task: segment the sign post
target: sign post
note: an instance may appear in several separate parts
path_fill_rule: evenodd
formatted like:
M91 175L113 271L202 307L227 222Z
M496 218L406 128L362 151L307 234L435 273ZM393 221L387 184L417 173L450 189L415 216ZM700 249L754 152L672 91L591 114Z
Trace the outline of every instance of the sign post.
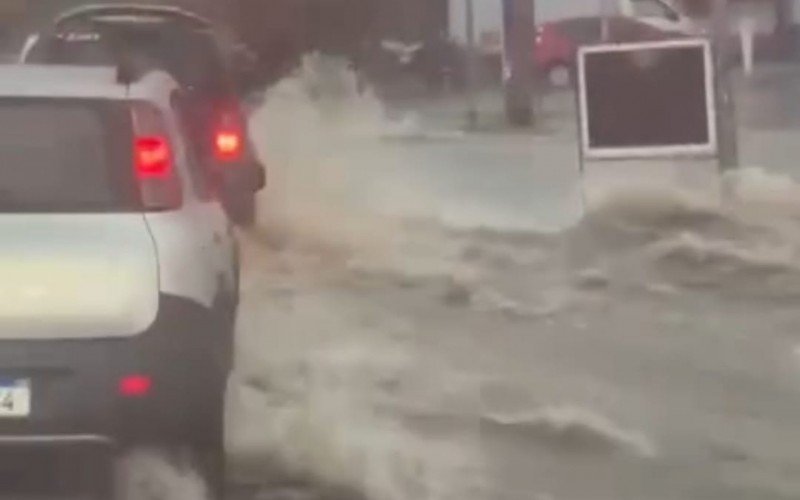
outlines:
M602 22L601 20L601 39L603 42L607 42L611 40L610 19L616 11L615 2L614 0L603 0L600 5Z
M476 128L478 116L475 93L477 84L478 74L478 67L475 38L475 26L474 5L473 0L465 0L466 50L466 77L465 86L467 106L466 118L467 124L467 128L471 130Z
M533 0L503 0L504 42L504 58L507 71L505 71L505 103L507 119L514 126L530 126L533 122L533 100L535 76L535 65L531 56L532 42L535 38L535 9Z
M712 33L714 49L715 84L716 88L717 125L719 148L718 160L720 171L724 172L728 170L738 168L739 164L738 137L737 122L731 74L731 50L730 21L728 0L713 0L712 11Z

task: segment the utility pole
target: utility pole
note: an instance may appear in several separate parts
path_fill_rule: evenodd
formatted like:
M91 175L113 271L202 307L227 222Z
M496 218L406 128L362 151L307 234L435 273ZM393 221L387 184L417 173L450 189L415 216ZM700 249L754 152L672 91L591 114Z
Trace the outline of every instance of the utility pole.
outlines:
M728 0L713 0L712 9L712 29L715 76L717 131L719 168L721 172L739 167L738 133L733 84L731 74L731 47L730 20Z
M531 51L535 40L535 13L534 0L503 0L504 36L504 43L505 61L507 65L505 88L505 103L507 118L512 125L519 126L530 126L534 121L533 104L535 73L535 67Z
M475 24L474 5L473 0L465 0L466 32L466 77L465 86L467 105L467 111L466 116L467 124L467 128L471 130L476 128L478 117L476 101L476 91L478 76L478 65L475 38Z
M615 15L618 9L614 0L603 0L601 4L600 4L602 21L601 22L601 40L606 43L611 40L611 30L610 21L612 16Z

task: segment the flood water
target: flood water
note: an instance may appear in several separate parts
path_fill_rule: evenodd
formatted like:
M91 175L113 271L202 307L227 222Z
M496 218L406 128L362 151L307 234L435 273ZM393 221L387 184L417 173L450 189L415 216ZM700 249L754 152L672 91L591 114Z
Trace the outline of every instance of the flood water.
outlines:
M243 304L238 327L237 372L230 391L229 441L239 480L265 483L260 498L366 497L377 500L534 500L787 499L800 497L800 311L800 185L769 170L748 169L726 176L726 197L687 195L668 186L621 190L595 205L583 207L573 149L561 137L534 140L516 136L440 134L422 137L414 119L388 118L377 98L356 95L347 77L323 63L277 85L253 116L253 135L270 169L270 188L262 195L260 228L244 235L245 270Z

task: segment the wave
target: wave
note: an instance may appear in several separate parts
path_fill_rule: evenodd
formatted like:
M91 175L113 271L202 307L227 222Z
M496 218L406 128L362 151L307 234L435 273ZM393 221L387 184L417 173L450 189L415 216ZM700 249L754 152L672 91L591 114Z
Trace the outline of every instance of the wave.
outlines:
M650 246L647 250L652 257L659 272L676 283L689 287L710 287L720 288L724 285L723 293L739 293L782 296L796 296L800 291L800 261L797 260L796 249L789 246L757 241L749 242L709 239L697 234L683 233L671 238L660 241Z
M402 423L380 411L381 404L395 399L398 391L439 387L444 383L440 373L424 363L409 337L416 331L401 318L367 318L361 309L351 309L346 301L338 301L315 288L295 297L293 310L283 310L280 304L255 298L246 301L238 331L237 368L229 398L231 425L228 438L239 480L258 483L278 477L283 482L307 483L312 490L345 486L370 498L397 499L420 497L420 490L433 489L451 490L460 486L461 469L477 459L472 437L458 442L440 438L422 439L404 427Z
M595 413L581 408L569 406L553 406L526 413L502 414L492 414L484 416L485 424L512 431L517 434L559 451L604 453L615 452L623 452L646 458L651 458L657 455L656 447L652 440L642 433L622 428L611 420Z
M654 286L707 287L723 293L751 296L796 296L800 291L800 184L785 176L771 174L759 169L744 169L726 174L721 180L725 196L720 200L668 188L655 187L622 189L605 197L603 202L595 204L577 225L564 232L567 269L590 270L610 283L644 287L651 290ZM580 271L575 281L582 287L587 286L585 273ZM598 281L592 278L589 285Z
M268 90L263 104L251 114L250 125L254 144L269 173L269 187L259 194L259 227L255 230L276 247L326 252L331 250L341 253L381 251L391 243L400 221L369 208L379 193L387 197L402 199L411 195L404 188L406 183L382 177L376 166L389 161L390 157L377 141L382 130L395 127L379 101L370 93L358 94L354 76L340 60L308 55L297 72Z

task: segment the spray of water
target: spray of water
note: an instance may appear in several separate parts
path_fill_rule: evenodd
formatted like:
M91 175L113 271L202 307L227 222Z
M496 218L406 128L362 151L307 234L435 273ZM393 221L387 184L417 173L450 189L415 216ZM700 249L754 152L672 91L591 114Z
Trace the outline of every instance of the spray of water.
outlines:
M459 441L437 438L425 439L408 430L402 418L387 409L406 397L431 398L430 392L445 386L444 367L431 366L417 350L414 327L381 311L371 310L365 301L339 294L331 284L352 288L369 273L411 267L421 273L442 272L443 252L427 255L425 239L407 238L405 221L397 215L424 199L409 169L403 168L395 146L384 138L414 132L405 121L389 121L381 104L371 93L359 94L354 77L342 62L310 55L297 73L268 90L264 105L252 115L252 136L270 171L270 187L261 195L259 228L245 236L245 290L238 330L237 371L230 393L229 442L238 479L282 487L300 482L321 495L343 485L374 499L460 499L477 481L477 432ZM461 387L469 398L474 388Z
M183 466L170 459L159 450L138 449L121 458L116 465L116 498L120 500L202 500L208 498L206 486L196 472L189 466Z
M309 55L298 73L280 82L267 92L266 103L253 114L251 125L256 146L268 166L270 185L260 200L260 219L263 230L273 242L295 246L325 246L329 248L364 250L385 243L397 231L390 219L378 215L377 204L385 203L388 196L403 197L402 188L406 183L390 176L393 156L377 139L393 127L385 118L384 108L370 92L363 95L356 92L355 77L338 61Z
M385 137L408 129L387 120L384 108L372 94L358 94L353 76L338 62L310 56L299 72L271 89L251 120L254 139L270 170L271 187L260 196L260 228L245 237L245 293L238 334L237 373L231 390L229 438L237 469L247 479L281 484L347 485L376 500L482 498L484 465L480 457L480 426L510 429L542 444L605 453L621 451L641 459L658 457L655 440L581 407L538 407L511 415L484 412L476 378L453 376L459 370L419 350L417 326L370 300L370 280L384 280L402 287L440 287L442 306L505 316L516 321L558 321L565 312L580 307L581 293L611 293L620 282L663 295L678 293L702 277L705 286L745 293L777 293L800 284L757 279L781 273L797 277L796 184L753 169L729 175L710 192L686 191L658 186L604 186L601 198L591 201L582 220L561 234L548 236L497 230L490 234L408 224L408 218L432 218L431 194L407 166L401 150ZM550 299L540 305L487 282L492 273L538 266L542 260L564 272ZM434 401L447 401L468 421L455 438L411 433L402 409L432 407Z

